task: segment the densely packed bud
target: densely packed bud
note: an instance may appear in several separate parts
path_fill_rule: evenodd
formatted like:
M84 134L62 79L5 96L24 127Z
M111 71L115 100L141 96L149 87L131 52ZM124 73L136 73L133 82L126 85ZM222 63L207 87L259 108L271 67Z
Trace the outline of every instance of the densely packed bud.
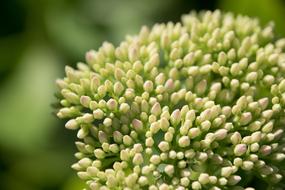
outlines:
M61 95L61 107L57 112L58 117L68 119L65 128L77 130L80 141L75 142L79 152L74 155L80 160L71 167L78 171L78 176L86 182L88 190L116 190L120 189L129 190L147 189L152 190L198 190L202 189L217 190L254 190L251 181L257 179L264 185L264 189L285 189L285 138L284 134L285 82L285 39L276 40L271 23L264 27L260 26L258 20L241 15L235 16L230 13L222 13L218 10L213 12L207 11L198 13L194 12L183 16L181 23L156 24L150 29L144 26L138 35L130 36L117 47L105 42L97 51L91 50L86 55L87 64L79 63L77 69L66 67L66 78L57 80Z

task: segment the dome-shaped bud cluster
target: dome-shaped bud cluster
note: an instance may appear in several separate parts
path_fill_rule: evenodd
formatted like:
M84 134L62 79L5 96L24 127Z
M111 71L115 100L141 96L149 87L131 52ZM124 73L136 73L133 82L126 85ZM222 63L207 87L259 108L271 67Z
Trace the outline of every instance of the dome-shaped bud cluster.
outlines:
M66 128L76 130L79 141L75 143L79 151L75 156L80 160L71 167L77 170L80 178L86 181L86 189L99 190L137 190L141 189L158 190L197 190L201 189L218 190L254 190L251 181L258 180L270 189L285 189L285 138L284 133L285 117L285 39L276 39L273 29L273 23L261 28L258 20L244 16L227 13L205 11L198 13L193 12L183 16L181 23L156 24L150 29L144 26L138 35L128 36L117 48L106 42L96 51L92 50L86 53L86 63L78 63L77 70L66 66L66 78L57 80L61 95L61 108L56 115L61 118L68 118Z

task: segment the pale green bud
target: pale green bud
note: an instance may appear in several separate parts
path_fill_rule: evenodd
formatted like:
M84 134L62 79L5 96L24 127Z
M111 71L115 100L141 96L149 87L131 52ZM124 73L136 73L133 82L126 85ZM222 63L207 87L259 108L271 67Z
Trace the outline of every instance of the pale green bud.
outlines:
M174 171L174 166L172 165L167 165L164 169L165 173L170 176L172 176L173 175L175 170Z
M201 184L197 181L194 181L191 186L193 190L198 190L202 189L202 188Z
M136 153L133 159L133 163L136 165L139 165L143 163L143 157L141 153Z
M158 146L160 150L164 152L169 150L170 146L169 148L169 143L165 141L163 141L159 143Z
M102 119L104 117L104 113L101 109L97 109L93 111L93 115L95 119Z
M105 157L105 152L101 149L95 149L94 151L94 155L97 157L95 158L102 159Z
M68 121L65 125L66 128L69 129L75 130L79 128L79 126L75 119L72 119Z
M145 82L143 86L144 90L148 92L151 92L153 89L153 85L152 81L149 80Z
M183 137L179 138L178 142L179 146L183 148L189 146L190 144L190 140L188 136L181 136Z
M201 173L199 176L198 181L202 184L204 185L210 182L209 179L209 175L206 173Z
M130 110L130 106L126 103L122 103L119 108L119 109L122 113L126 113Z

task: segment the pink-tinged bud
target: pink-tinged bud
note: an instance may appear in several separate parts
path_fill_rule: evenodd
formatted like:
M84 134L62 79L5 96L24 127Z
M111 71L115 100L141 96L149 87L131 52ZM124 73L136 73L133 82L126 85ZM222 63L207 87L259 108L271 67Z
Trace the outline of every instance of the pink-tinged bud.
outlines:
M272 150L271 146L267 145L264 145L260 147L260 150L259 150L262 155L265 156L270 154Z
M220 140L224 139L227 135L227 130L225 129L220 129L216 131L215 134L215 138L216 140Z
M93 50L91 50L87 52L85 56L85 58L88 64L91 65L95 64L95 58L96 52Z
M247 145L245 144L239 144L235 146L234 150L234 154L237 156L241 156L246 153L247 149Z
M155 115L156 116L158 116L161 112L161 108L160 103L156 102L151 109L151 113Z
M245 125L249 123L252 119L252 114L250 112L246 112L242 114L240 118L240 120L239 120L241 125Z
M140 120L136 119L135 118L132 122L133 128L137 131L142 131L143 129L143 124Z
M178 123L179 125L179 123L181 119L181 114L180 110L177 109L173 111L171 115L170 120L172 124L172 125L176 126Z
M165 87L167 91L171 91L174 90L174 81L172 79L168 79L165 84Z
M117 101L113 99L109 99L107 102L107 105L108 109L112 110L112 111L116 110L118 105Z

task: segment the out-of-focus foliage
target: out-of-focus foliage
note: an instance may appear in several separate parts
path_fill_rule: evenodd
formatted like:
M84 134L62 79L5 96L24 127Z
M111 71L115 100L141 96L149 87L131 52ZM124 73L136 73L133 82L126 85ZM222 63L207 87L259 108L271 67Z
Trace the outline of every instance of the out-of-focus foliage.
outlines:
M51 114L50 104L53 100L52 94L54 90L54 86L53 82L54 78L58 76L59 65L56 59L49 49L38 46L27 49L19 63L19 65L10 77L10 79L0 88L5 92L0 94L0 106L1 124L0 143L10 148L23 150L26 151L37 149L44 143L46 137L55 126L55 119Z
M276 32L280 35L284 36L285 34L284 20L285 16L285 4L283 0L239 0L234 2L232 1L224 0L220 0L218 7L223 10L243 14L250 16L259 18L262 24L266 24L271 21L274 21L275 25Z
M55 87L54 82L55 78L63 76L64 65L74 66L76 62L84 60L84 53L91 48L97 49L106 40L116 44L123 39L126 34L132 34L137 33L141 25L151 25L157 22L176 21L180 19L181 14L187 13L191 10L212 9L219 8L261 17L264 23L272 19L277 22L277 31L284 35L284 1L278 0L240 0L236 1L218 0L205 1L197 0L110 0L1 0L0 4L0 190L47 190L51 189L76 190L82 186L69 166L76 160L71 156L75 151L75 147L72 143L75 139L75 134L64 129L63 124L53 116L51 104L56 101L54 97Z

